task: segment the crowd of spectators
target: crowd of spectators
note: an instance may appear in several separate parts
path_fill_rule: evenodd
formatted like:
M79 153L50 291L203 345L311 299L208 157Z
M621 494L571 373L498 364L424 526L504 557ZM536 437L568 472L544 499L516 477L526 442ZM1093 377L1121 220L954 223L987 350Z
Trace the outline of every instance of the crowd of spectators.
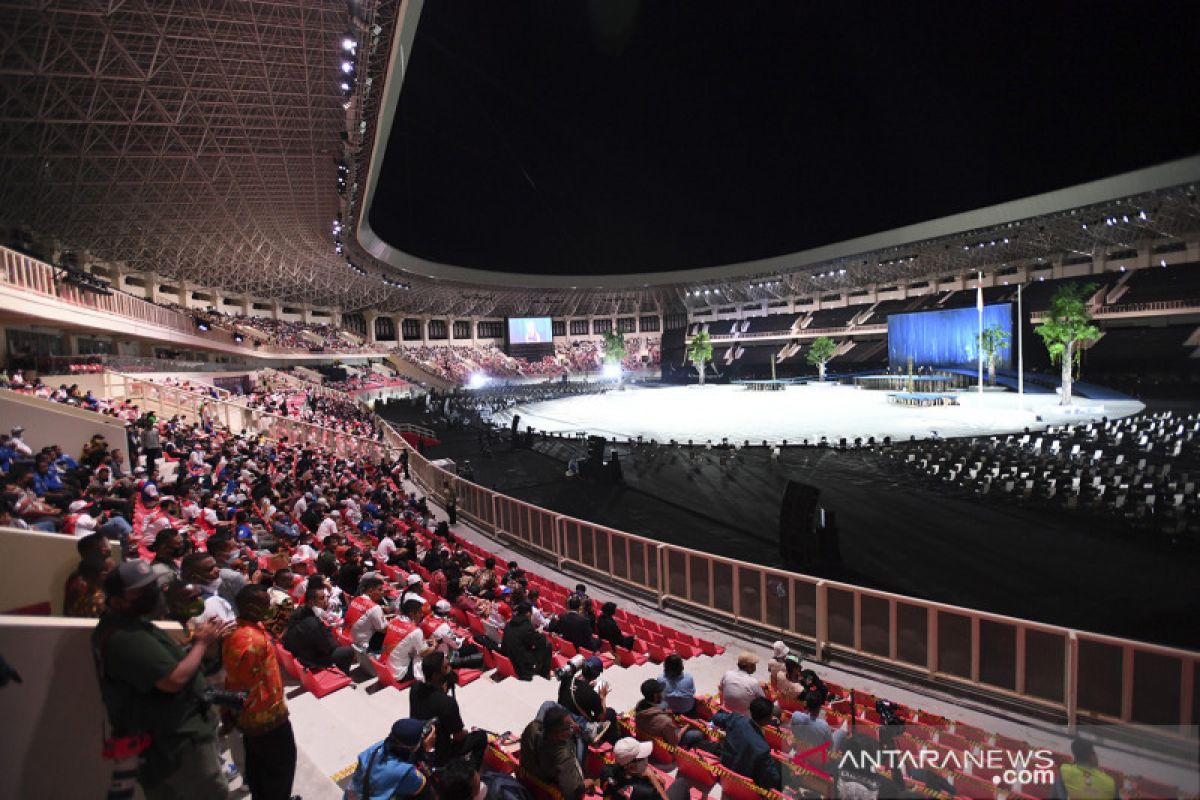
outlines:
M552 378L568 375L586 375L600 371L603 361L600 341L588 339L556 344L554 355L535 361L507 355L495 345L403 345L397 352L433 374L459 385L468 385L473 376L480 375L493 379ZM623 369L633 370L656 366L661 362L661 340L656 338L625 337L626 355L622 362Z
M93 640L113 734L145 747L128 765L149 796L226 797L227 779L217 744L218 716L242 739L244 780L253 797L290 797L297 756L278 650L297 660L305 687L315 674L372 679L409 691L410 714L359 756L348 796L510 798L517 789L551 787L570 800L588 796L684 799L717 775L763 789L795 788L805 775L789 761L826 744L842 752L873 753L905 731L871 698L822 681L779 641L762 683L756 656L744 652L710 695L699 695L684 658L717 651L703 641L592 599L582 584L570 590L465 541L407 484L408 460L343 460L324 450L155 417L124 404L100 402L138 433L130 472L102 436L85 444L77 461L51 446L36 454L23 442L19 426L0 439L4 494L0 524L13 524L13 509L28 495L49 529L76 536L81 561L64 588L66 613L101 618ZM454 690L494 667L496 676L522 680L540 676L556 683L515 744L465 726ZM831 794L842 797L906 796L940 786L938 773L835 769ZM661 675L643 682L636 697L615 698L604 672L650 660L663 663ZM1082 743L1073 762L1061 764L1059 781L1119 786ZM153 624L158 618L178 621L190 635L182 647ZM507 759L521 782L492 768ZM58 401L76 402L79 393L63 386ZM124 562L112 558L109 540L121 543ZM899 715L913 721L921 712L902 708ZM283 396L260 401L287 407Z
M355 344L343 334L340 328L331 324L295 321L254 315L234 314L219 311L212 307L204 309L188 308L176 303L158 303L164 306L187 314L211 327L223 329L233 334L242 333L242 329L249 329L262 335L264 343L283 348L309 351L374 352L375 348L365 344ZM259 337L250 334L249 338L258 341Z

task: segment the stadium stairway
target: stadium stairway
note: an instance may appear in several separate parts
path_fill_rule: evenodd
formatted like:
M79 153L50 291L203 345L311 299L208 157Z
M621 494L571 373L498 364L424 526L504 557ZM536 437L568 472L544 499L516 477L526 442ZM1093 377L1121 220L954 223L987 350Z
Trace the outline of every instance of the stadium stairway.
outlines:
M307 799L340 797L340 788L330 794L331 785L345 786L358 753L384 736L394 720L409 715L408 691L379 686L375 676L365 677L355 669L356 685L318 699L289 680L289 704L301 759L295 790ZM1068 753L1069 743L1052 724L1012 713L999 714L982 703L970 703L935 690L914 691L889 678L859 670L812 663L805 657L805 666L813 666L826 681L921 710L922 714L940 715L1001 736ZM770 643L736 636L725 626L694 618L677 609L660 610L654 605L613 591L591 579L583 578L593 599L616 602L621 609L713 641L726 648L720 656L696 656L685 661L685 667L694 678L698 695L715 693L723 673L736 667L738 654L746 649L759 657L758 679L766 681ZM508 678L496 684L489 673L456 691L464 724L497 733L509 731L518 736L542 702L557 697L557 683L539 677L525 683ZM456 535L491 552L499 561L516 560L525 569L563 585L573 586L582 579L533 561L462 522L452 528ZM649 663L628 668L610 667L603 674L612 687L608 703L620 714L631 710L640 698L639 683L661 673L660 665ZM1098 742L1103 765L1130 774L1145 773L1147 753L1114 740ZM1156 763L1156 777L1173 783L1192 795L1197 791L1195 772L1189 765ZM423 493L417 484L405 481L405 490ZM432 497L429 502L441 513Z

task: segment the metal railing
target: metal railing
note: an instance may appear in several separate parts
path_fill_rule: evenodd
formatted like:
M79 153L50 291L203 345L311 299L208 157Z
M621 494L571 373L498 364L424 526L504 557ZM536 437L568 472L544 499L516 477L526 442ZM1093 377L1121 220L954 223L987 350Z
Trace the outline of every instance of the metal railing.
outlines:
M443 470L412 450L409 467L417 481L431 494L440 494L445 483L455 486L460 515L487 531L559 566L569 565L655 597L658 604L688 607L773 636L808 642L820 658L837 655L921 675L940 683L1011 698L1062 714L1071 726L1084 719L1176 727L1182 736L1195 736L1195 678L1200 669L1200 653L1086 632L861 587L699 552L562 515L491 491Z
M839 327L787 329L772 331L744 332L728 334L710 334L710 340L715 341L738 341L754 339L775 338L812 338L827 335L866 334L887 333L887 324L859 325L848 325Z

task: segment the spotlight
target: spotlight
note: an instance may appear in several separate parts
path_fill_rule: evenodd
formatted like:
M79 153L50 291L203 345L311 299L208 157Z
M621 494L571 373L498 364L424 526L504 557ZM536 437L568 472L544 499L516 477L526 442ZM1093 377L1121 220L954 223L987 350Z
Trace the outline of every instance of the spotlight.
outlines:
M617 363L606 363L602 369L602 374L604 378L611 379L619 379L621 375L621 366Z
M488 377L481 373L472 373L469 377L467 385L469 389L479 389L485 386L488 382Z
M353 72L354 68L353 63L349 61L343 61L341 64L341 69L343 73L348 75Z
M243 335L239 333L234 333L233 340L237 343L243 343L244 339Z
M352 53L356 49L356 44L355 40L349 37L345 37L342 42L342 47L344 51Z

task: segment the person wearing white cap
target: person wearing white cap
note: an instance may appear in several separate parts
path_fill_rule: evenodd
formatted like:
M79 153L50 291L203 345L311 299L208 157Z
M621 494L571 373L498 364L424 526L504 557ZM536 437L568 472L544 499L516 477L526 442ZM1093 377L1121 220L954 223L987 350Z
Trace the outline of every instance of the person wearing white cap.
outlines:
M24 442L22 437L25 429L21 426L15 426L10 430L11 436L9 444L20 456L31 457L33 454L32 448Z
M667 796L668 789L661 778L649 767L649 758L653 749L652 742L641 742L631 737L619 739L613 746L613 764L603 767L601 774L601 781L605 797L627 797L631 800L658 800Z
M420 575L414 572L410 574L407 579L407 587L401 594L396 602L396 608L402 608L406 601L410 599L415 599L420 600L423 604L427 604L423 589L423 581Z
M790 652L790 648L782 641L775 641L772 646L772 655L767 665L768 677L768 684L774 686L777 675L783 672L785 668L785 659Z

